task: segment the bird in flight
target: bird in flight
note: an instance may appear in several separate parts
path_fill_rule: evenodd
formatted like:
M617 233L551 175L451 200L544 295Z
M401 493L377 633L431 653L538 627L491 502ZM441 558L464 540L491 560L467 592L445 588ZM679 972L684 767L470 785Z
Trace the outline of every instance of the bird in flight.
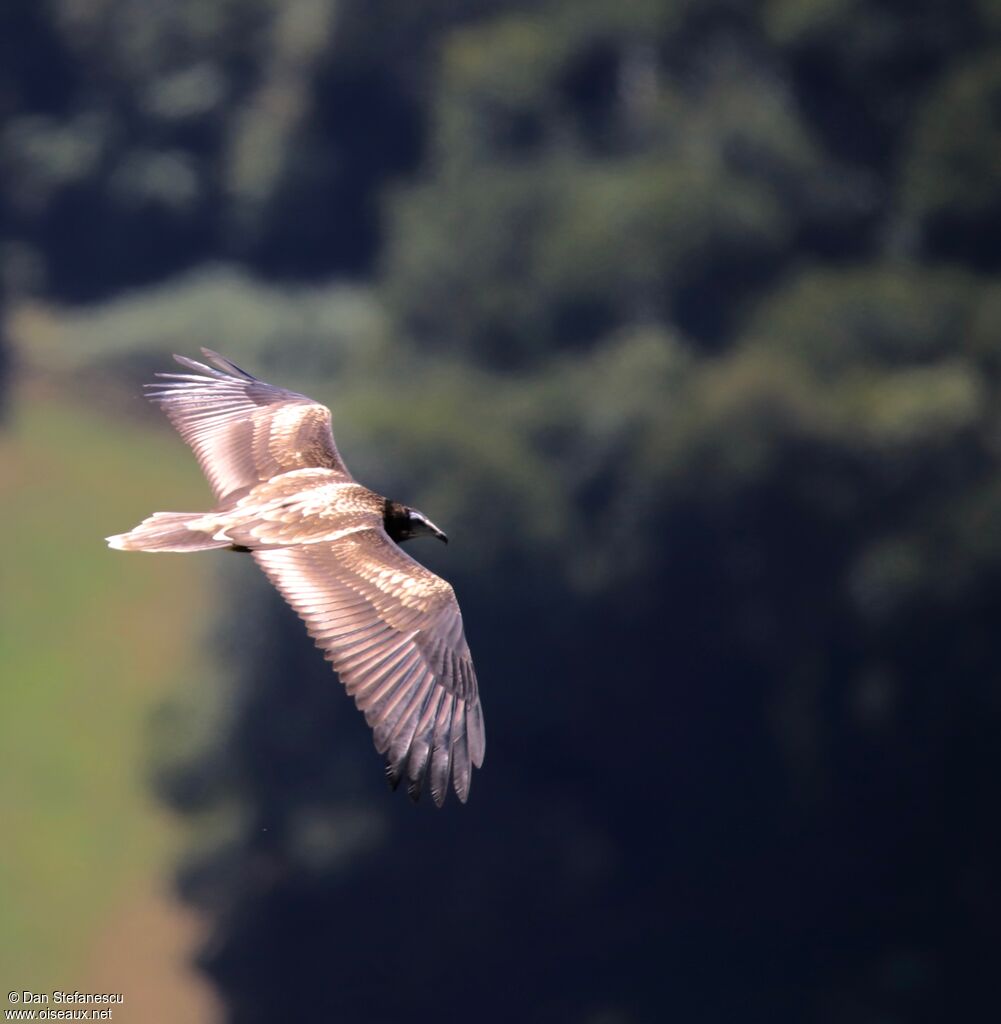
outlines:
M193 373L157 373L161 381L146 386L148 397L161 407L195 455L219 503L212 512L156 512L129 532L107 538L110 547L128 551L185 552L225 549L249 553L300 618L372 728L376 749L385 756L387 776L394 789L405 777L411 797L417 800L426 784L436 805L443 805L450 780L461 802L468 798L472 769L482 765L485 747L484 726L476 678L453 587L402 551L401 542L426 534L447 542L445 534L419 511L383 497L355 481L336 450L329 409L303 395L264 383L213 351L201 349L211 366L175 354L175 360Z

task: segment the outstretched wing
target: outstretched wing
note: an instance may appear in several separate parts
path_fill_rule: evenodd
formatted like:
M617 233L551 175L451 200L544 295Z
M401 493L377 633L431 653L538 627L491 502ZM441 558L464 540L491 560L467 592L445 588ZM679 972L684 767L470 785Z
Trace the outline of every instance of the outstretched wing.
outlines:
M217 369L176 354L175 360L196 373L159 373L164 380L147 386L148 397L160 406L194 452L219 501L239 498L255 485L287 471L311 467L330 469L345 479L352 479L337 451L332 434L329 409L305 396L270 385L245 372L227 359L207 349L201 350Z
M481 767L485 748L483 719L472 661L464 636L461 614L451 586L404 553L381 528L365 528L337 540L252 552L260 567L302 619L372 727L377 750L386 756L388 773L394 788L405 773L412 798L418 797L428 775L432 798L440 807L447 793L449 775L461 802L468 798L472 766Z

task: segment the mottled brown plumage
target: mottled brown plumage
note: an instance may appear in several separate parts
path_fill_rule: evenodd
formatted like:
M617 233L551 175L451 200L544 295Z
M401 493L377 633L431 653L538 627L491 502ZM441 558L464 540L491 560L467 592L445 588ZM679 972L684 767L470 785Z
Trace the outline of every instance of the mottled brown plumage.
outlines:
M209 513L156 513L128 533L108 538L110 546L124 550L191 551L223 548L249 552L300 617L373 729L376 748L386 756L388 775L394 786L404 777L415 800L427 781L436 805L443 804L450 779L461 801L468 798L472 767L482 765L485 742L476 678L452 586L409 557L397 543L421 534L445 535L419 512L385 498L355 482L334 445L329 410L305 396L265 384L216 353L202 349L213 367L176 355L176 360L194 373L157 374L164 380L147 388L194 452L219 502Z

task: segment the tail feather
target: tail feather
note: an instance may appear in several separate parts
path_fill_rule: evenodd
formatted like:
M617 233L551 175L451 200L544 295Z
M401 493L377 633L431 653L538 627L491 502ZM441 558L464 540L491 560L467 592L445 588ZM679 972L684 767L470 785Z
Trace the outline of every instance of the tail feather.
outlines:
M228 540L218 540L206 529L199 529L191 524L205 520L205 513L157 512L127 533L111 536L106 539L110 547L121 550L165 552L185 552L209 550L231 547L232 542Z

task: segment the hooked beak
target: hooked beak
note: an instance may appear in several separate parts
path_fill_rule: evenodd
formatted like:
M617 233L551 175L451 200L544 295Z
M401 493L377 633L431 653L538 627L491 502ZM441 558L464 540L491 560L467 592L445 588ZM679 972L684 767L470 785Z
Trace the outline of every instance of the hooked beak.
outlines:
M434 524L425 516L415 510L410 510L409 515L412 522L416 528L412 530L412 535L417 536L421 534L428 533L436 537L444 543L448 544L448 539L445 533Z

